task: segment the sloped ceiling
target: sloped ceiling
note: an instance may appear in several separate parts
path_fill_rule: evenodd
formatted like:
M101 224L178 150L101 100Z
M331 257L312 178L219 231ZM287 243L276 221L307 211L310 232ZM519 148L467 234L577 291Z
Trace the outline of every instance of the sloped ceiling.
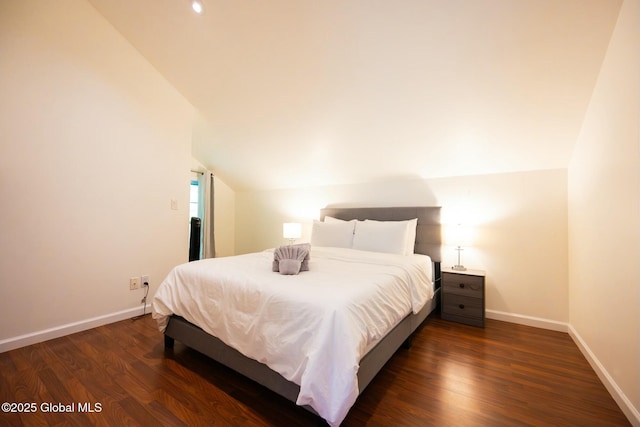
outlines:
M96 9L200 111L194 127L193 156L237 190L284 188L374 181L407 177L438 177L567 167L621 4L621 0L219 0L204 0L204 14L194 14L188 0L89 0Z

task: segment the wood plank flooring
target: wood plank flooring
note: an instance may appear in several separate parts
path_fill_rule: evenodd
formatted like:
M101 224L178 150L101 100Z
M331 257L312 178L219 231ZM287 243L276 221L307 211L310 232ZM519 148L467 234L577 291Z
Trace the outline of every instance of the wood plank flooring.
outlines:
M0 412L0 426L317 426L318 419L306 411L177 342L174 351L164 351L162 337L150 315L136 321L128 320L0 354L0 402L12 402L30 405L14 409L34 409L30 412ZM630 424L567 334L491 320L482 329L444 321L433 315L415 335L411 349L400 349L360 397L343 423L343 427L368 426L626 426Z

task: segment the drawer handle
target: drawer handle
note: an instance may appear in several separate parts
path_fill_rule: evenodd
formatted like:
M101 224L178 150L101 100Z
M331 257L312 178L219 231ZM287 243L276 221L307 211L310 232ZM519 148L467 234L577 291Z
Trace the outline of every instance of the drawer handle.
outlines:
M459 308L462 309L464 309L465 305L464 307L464 304L459 304Z
M462 288L466 287L465 286L465 284L463 283L459 283L459 287Z

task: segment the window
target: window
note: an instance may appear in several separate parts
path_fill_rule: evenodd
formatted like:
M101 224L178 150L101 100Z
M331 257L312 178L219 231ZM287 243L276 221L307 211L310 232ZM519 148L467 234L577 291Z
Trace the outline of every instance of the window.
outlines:
M189 222L189 261L192 261L200 259L202 254L202 233L201 222L193 219L197 217L201 219L200 215L201 191L201 182L199 179L201 174L196 172L192 172L190 180ZM194 232L197 235L193 235Z
M189 214L189 218L198 217L199 205L199 185L198 181L197 176L191 178L190 183L190 197Z

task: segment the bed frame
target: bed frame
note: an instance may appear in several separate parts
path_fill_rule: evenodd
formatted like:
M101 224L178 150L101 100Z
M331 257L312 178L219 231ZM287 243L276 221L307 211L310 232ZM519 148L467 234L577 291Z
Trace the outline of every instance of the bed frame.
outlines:
M434 276L436 293L433 299L417 314L410 314L391 331L361 359L358 374L358 385L360 394L385 364L403 344L408 347L413 333L436 307L439 301L440 285L441 240L440 207L387 207L365 208L346 208L330 207L321 210L321 220L326 216L347 220L355 219L398 220L418 219L416 234L415 252L430 256L434 264ZM165 349L173 348L175 339L251 379L295 403L299 392L299 386L285 379L279 374L265 365L243 355L193 324L178 316L171 316L165 331ZM317 415L310 406L304 407Z

